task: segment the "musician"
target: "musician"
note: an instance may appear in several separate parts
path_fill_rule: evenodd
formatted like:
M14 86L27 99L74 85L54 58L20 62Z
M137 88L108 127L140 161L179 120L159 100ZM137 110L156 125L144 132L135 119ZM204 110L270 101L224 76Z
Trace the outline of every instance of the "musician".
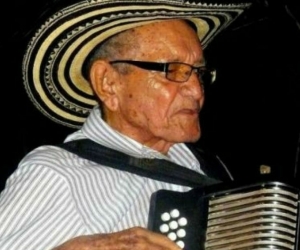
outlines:
M48 18L33 35L24 56L23 73L24 83L31 100L47 117L63 125L79 129L66 138L65 142L87 139L135 158L158 158L173 162L203 175L207 175L197 158L185 144L197 142L201 135L199 120L204 101L204 76L208 75L213 79L214 73L208 67L202 51L219 31L223 29L246 8L247 4L202 5L181 1L138 1L128 0L117 3L112 0L88 2L75 2ZM15 172L10 176L0 197L0 250L51 250L92 250L99 249L119 250L164 249L175 250L181 248L166 237L147 230L149 200L152 193L160 189L187 191L190 187L156 180L94 162L56 146L45 145L37 148L23 158Z

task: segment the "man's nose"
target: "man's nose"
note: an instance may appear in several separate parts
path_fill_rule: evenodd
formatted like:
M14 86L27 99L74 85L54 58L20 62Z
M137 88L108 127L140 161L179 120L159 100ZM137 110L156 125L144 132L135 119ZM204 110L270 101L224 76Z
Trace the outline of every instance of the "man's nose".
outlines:
M201 100L204 96L204 86L202 80L199 79L195 73L193 73L187 81L183 83L182 84L181 90L183 95L186 96L190 96L194 98L196 100Z

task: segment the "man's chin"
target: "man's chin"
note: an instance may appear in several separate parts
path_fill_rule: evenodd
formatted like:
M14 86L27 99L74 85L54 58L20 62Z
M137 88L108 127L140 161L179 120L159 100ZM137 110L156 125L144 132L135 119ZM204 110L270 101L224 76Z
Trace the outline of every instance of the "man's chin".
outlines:
M201 135L201 131L200 130L196 130L198 131L192 132L190 131L182 135L175 139L175 142L180 143L191 143L196 142L200 139Z
M200 139L201 135L200 133L198 136L197 136L192 137L184 142L188 143L194 143L198 141Z

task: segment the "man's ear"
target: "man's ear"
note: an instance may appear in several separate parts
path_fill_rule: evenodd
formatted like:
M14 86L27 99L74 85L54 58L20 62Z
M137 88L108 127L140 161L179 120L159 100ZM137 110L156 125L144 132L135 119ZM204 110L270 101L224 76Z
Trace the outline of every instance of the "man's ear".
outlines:
M115 71L107 61L103 60L98 60L93 63L93 64L90 71L90 81L94 92L97 96L103 103L108 109L113 110L117 108L118 101L115 90L116 88L115 83L116 85L116 73Z

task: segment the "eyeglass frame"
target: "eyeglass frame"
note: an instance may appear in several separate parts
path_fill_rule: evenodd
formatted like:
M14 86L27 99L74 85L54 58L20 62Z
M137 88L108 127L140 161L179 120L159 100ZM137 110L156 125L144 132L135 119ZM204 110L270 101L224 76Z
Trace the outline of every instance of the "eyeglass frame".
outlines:
M182 83L188 81L193 71L195 72L195 69L199 80L202 84L202 78L204 74L200 72L204 70L210 73L212 79L211 80L211 84L215 81L216 75L216 70L214 69L210 69L206 66L199 66L199 67L191 65L186 63L174 61L172 62L164 62L166 63L158 62L145 61L131 60L112 60L114 61L109 61L110 64L120 63L124 63L136 66L137 67L147 70L151 70L165 73L165 78L171 81ZM171 79L168 76L169 71L168 70L170 64L180 64L188 66L191 68L189 75L187 75L187 79L182 81Z

